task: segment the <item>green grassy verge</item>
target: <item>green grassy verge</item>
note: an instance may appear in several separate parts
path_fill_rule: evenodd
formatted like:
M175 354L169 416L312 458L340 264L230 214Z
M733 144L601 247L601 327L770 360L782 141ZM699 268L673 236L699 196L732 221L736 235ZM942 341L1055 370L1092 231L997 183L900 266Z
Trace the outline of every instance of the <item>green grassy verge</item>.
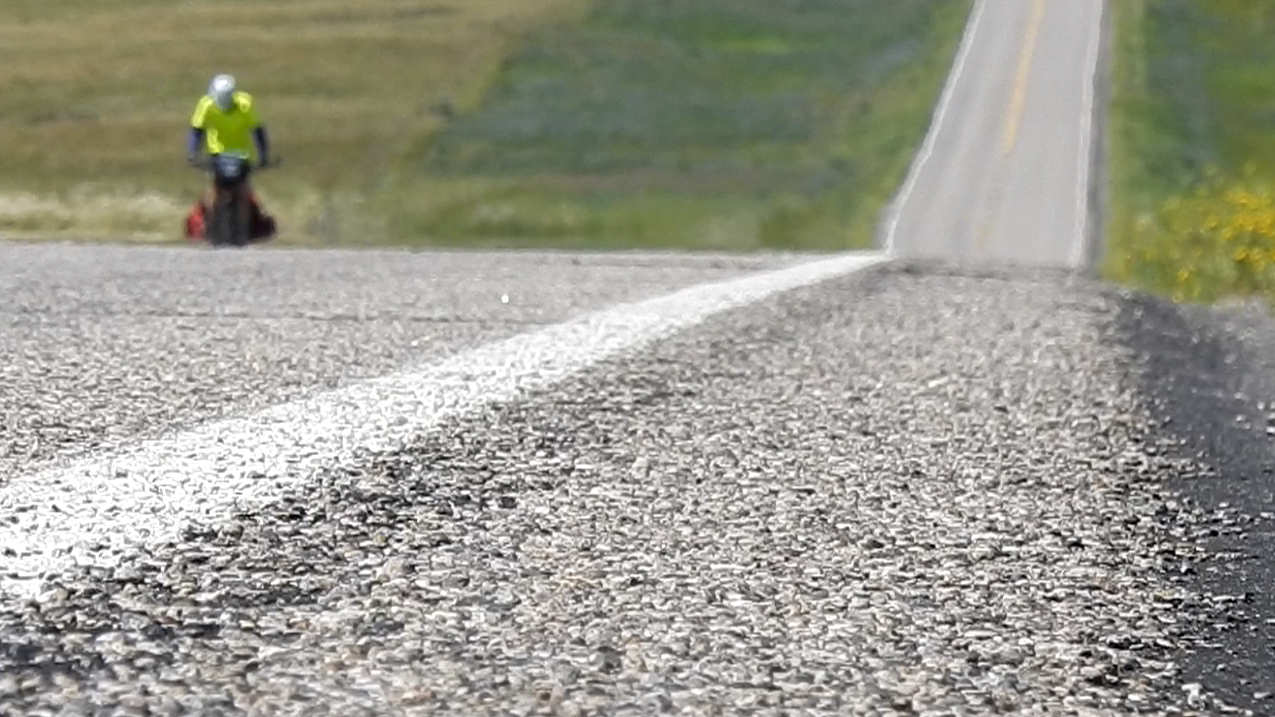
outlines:
M1275 195L1271 181L1275 174L1275 92L1275 49L1268 37L1275 25L1275 5L1265 0L1122 0L1113 4L1115 24L1114 90L1111 118L1111 170L1113 197L1105 271L1110 277L1182 300L1209 301L1233 295L1275 295Z
M898 185L925 130L972 3L943 0L805 0L796 4L761 0L700 0L696 2L599 0L585 22L540 34L515 55L489 96L476 111L451 122L403 179L419 201L400 201L391 229L398 236L427 236L442 244L677 247L725 250L778 249L836 249L869 244L878 212Z
M898 185L923 135L973 0L665 0L360 0L207 0L181 3L12 0L0 6L0 145L8 170L0 178L0 232L130 233L170 238L203 179L180 164L187 114L213 71L234 71L257 96L287 165L257 179L262 193L281 219L284 242L377 243L502 246L834 249L868 244L878 213Z
M357 211L384 179L386 165L428 142L452 114L477 102L521 39L541 25L578 19L591 0L188 0L181 2L155 0L2 0L0 8L0 233L139 236L177 240L182 216L204 184L204 177L184 166L185 134L194 104L215 72L233 72L256 98L286 165L258 178L259 189L280 217L288 241L339 241L343 232L358 234L375 229L374 218Z

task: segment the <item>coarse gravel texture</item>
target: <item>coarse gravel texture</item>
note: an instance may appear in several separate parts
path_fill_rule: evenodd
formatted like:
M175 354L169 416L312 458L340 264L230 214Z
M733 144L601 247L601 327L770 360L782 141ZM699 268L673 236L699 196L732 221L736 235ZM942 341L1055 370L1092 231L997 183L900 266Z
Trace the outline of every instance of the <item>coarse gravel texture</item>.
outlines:
M790 256L662 256L549 253L482 253L366 251L230 251L0 242L0 485L16 473L219 418L244 413L455 352L620 302L657 296L683 287L793 262Z
M1275 320L1268 308L1257 304L1211 307L1178 305L1141 295L1124 302L1120 322L1125 343L1142 358L1144 367L1140 377L1145 395L1156 397L1151 410L1177 444L1173 452L1208 469L1203 477L1173 480L1170 486L1208 520L1196 528L1196 537L1207 549L1206 558L1179 571L1174 580L1203 595L1214 608L1212 616L1192 638L1192 649L1183 660L1186 679L1257 715L1275 714Z
M559 387L455 421L410 449L343 473L318 476L308 491L110 570L66 576L43 603L0 607L0 714L318 715L429 714L1070 714L1208 714L1219 706L1207 690L1185 689L1176 656L1214 609L1198 593L1165 577L1206 552L1193 527L1207 520L1164 489L1164 478L1197 470L1162 447L1139 387L1145 366L1122 338L1122 298L1089 284L1051 274L974 276L878 271L804 289L725 315L632 357L600 365Z

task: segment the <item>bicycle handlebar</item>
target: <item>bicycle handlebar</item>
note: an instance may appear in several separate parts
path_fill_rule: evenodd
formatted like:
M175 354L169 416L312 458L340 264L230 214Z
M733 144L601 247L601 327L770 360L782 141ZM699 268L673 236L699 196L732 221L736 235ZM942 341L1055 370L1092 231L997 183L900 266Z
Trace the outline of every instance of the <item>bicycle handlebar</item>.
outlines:
M282 157L272 157L268 164L263 165L259 162L248 162L249 167L252 171L257 172L277 167L282 163ZM204 157L187 163L190 167L206 171L213 170L213 163L211 159Z

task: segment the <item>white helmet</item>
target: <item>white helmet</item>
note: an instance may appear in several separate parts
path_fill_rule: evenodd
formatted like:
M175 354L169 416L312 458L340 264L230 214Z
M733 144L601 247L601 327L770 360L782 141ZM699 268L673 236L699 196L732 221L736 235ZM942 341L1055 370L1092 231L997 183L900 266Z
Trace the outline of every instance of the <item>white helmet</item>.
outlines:
M234 76L227 74L219 74L213 78L209 86L208 94L223 111L229 110L233 105L233 99L236 86Z

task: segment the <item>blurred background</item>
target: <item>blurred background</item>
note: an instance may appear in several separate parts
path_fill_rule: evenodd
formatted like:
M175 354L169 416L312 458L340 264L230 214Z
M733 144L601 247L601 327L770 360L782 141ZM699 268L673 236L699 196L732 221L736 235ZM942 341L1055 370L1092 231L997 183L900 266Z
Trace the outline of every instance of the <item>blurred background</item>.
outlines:
M0 20L0 236L181 242L181 220L206 180L182 161L189 115L214 73L232 72L257 101L285 166L257 177L258 190L281 223L280 243L316 245L834 250L870 246L880 212L898 187L926 129L974 0L260 0L3 0ZM1233 294L1275 296L1275 42L1275 4L1267 0L1111 0L1107 179L1110 203L1105 272L1109 277L1184 300L1206 301Z
M255 99L285 166L255 179L268 208L280 218L282 243L496 246L837 249L870 244L877 215L899 183L926 129L973 0L332 0L4 0L0 13L0 233L179 241L181 221L205 179L183 163L188 118L213 73L230 72Z

